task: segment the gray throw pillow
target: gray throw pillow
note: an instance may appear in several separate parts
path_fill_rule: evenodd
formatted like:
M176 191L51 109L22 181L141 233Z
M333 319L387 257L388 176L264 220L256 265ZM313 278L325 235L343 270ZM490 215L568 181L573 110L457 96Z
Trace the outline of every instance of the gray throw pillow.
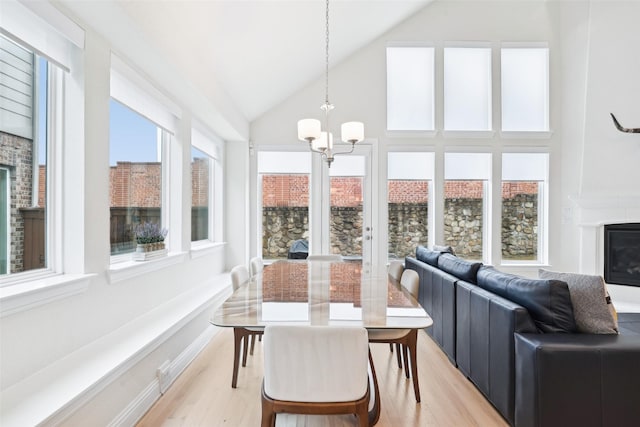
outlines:
M450 253L451 254L456 255L453 247L452 246L438 245L433 245L432 250L435 251L446 253Z
M556 272L540 269L539 274L539 278L560 280L566 282L569 288L570 296L573 306L576 325L579 331L584 333L601 334L617 334L618 330L617 317L609 296L604 282L601 276Z

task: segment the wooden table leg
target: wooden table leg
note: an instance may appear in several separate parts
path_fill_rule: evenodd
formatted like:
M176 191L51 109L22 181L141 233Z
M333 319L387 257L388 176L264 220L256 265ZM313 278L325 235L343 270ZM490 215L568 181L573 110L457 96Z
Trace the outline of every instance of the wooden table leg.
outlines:
M236 388L237 384L237 380L239 365L239 357L241 345L243 337L243 333L242 328L233 328L234 332L234 354L232 380L232 388Z
M417 357L416 353L417 347L417 329L412 329L408 337L408 344L404 351L410 351L411 376L412 376L416 401L419 402L421 401L418 381L417 368Z

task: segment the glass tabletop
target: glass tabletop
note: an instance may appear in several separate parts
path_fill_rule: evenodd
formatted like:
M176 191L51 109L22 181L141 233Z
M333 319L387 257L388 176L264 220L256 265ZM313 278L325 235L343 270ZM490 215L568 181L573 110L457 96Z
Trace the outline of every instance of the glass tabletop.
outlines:
M214 325L232 327L263 327L268 324L285 322L291 324L339 326L343 325L362 326L368 328L412 329L425 328L432 324L431 318L409 292L387 274L386 269L364 268L360 262L340 262L292 260L274 262L241 287L217 309L211 321Z

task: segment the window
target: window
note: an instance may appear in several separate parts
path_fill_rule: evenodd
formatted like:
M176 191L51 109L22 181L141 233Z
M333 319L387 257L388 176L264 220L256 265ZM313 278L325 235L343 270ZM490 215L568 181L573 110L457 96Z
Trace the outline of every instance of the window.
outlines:
M133 252L136 246L134 232L137 224L148 223L162 224L162 185L163 181L162 162L162 144L165 132L152 122L113 99L110 102L110 234L111 254L115 255Z
M309 215L311 156L310 152L272 152L260 151L258 155L258 176L259 204L262 221L259 245L263 259L286 259L290 249L297 240L304 240L308 246L309 234Z
M491 48L474 48L452 47L444 49L444 130L476 131L485 130L491 130L491 77Z
M544 257L543 235L540 231L545 229L544 225L546 221L545 208L545 193L547 178L548 153L504 153L502 157L502 220L501 233L502 255L503 261L519 262L524 261L543 261Z
M403 259L407 256L413 256L418 245L428 245L429 193L430 185L433 179L434 154L421 152L389 152L388 157L388 250L389 259Z
M330 212L329 216L330 226L330 253L353 257L362 257L363 251L362 241L363 237L364 205L364 196L365 156L351 154L340 158L339 162L335 162L329 170L330 182Z
M502 48L501 53L502 119L502 131L549 131L549 52L548 48L531 47L527 48Z
M210 185L211 169L213 165L213 159L203 152L193 147L191 153L191 166L192 200L191 231L191 241L196 241L209 239L209 223Z
M434 124L434 47L387 47L387 130L427 131L435 129Z
M49 268L48 256L51 239L47 192L47 179L50 173L47 157L51 144L47 124L55 118L55 108L49 108L48 97L50 87L57 86L56 76L62 74L58 68L26 47L0 35L0 61L3 80L0 86L0 147L0 275L4 275Z
M459 257L482 261L488 235L487 224L489 224L488 211L490 204L488 198L488 184L491 174L491 155L487 153L445 153L445 186L444 193L445 197L444 214L444 244L452 246Z

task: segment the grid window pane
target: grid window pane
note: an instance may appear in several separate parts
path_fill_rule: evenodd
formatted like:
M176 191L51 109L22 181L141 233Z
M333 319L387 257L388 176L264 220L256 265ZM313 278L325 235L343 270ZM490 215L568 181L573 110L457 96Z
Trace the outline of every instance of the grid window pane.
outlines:
M387 130L434 130L434 49L429 47L387 47Z
M209 191L210 179L210 171L213 160L205 153L195 148L192 148L191 157L192 200L191 235L191 241L205 240L209 238L209 223L210 195Z
M444 130L491 130L491 48L444 48Z
M549 85L548 48L502 48L501 53L502 117L502 131L549 131Z
M162 190L162 172L161 149L162 131L152 122L118 102L112 99L110 103L110 233L111 255L134 252L136 246L135 229L137 225L145 223L161 224Z

